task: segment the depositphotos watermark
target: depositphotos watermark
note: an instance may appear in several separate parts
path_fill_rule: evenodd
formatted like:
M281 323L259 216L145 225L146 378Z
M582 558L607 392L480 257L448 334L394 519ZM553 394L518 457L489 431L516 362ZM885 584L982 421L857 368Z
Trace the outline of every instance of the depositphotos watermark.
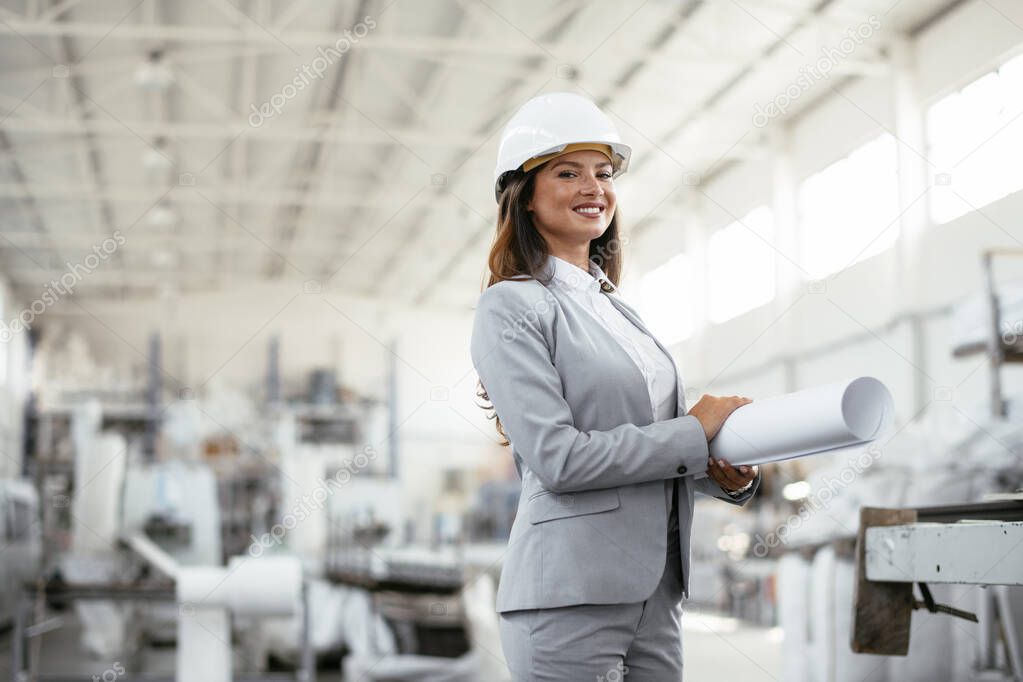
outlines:
M615 663L615 667L610 669L603 675L596 675L596 682L621 682L624 680L624 676L629 673L629 668L620 661Z
M113 682L125 674L126 670L124 666L119 662L115 661L111 668L104 671L99 675L92 675L91 678L94 682Z
M507 324L500 334L503 342L513 342L530 326L534 327L539 318L551 310L557 299L545 288L543 299L533 302L530 308L520 314L518 318ZM629 244L628 236L610 240L598 246L594 253L589 254L588 259L597 267L603 270L609 260L620 252L624 246ZM567 272L566 279L573 285L585 284L593 282L593 276L584 272L579 268L575 267ZM601 289L609 293L618 290L609 283L601 282Z
M787 543L791 531L798 528L816 512L829 506L838 492L852 484L864 471L872 466L883 454L880 448L875 444L862 451L854 458L849 459L846 466L839 473L837 478L831 477L827 478L822 485L808 497L800 507L797 513L790 515L786 521L765 537L757 534L751 552L756 558L765 558L772 548Z
M98 245L93 246L92 253L85 256L82 263L65 262L67 270L60 278L49 282L40 295L8 322L0 319L0 343L9 342L16 334L31 328L35 318L59 301L61 297L71 295L75 286L95 270L125 243L126 239L120 230L115 230L112 237L108 237Z
M249 547L249 554L256 559L273 545L281 545L288 531L293 529L312 514L314 510L322 510L325 502L337 491L350 481L354 475L368 466L370 462L377 458L377 451L371 446L367 446L350 461L345 461L329 479L319 477L318 484L312 492L304 495L291 511L283 516L280 522L273 525L269 531L258 537L250 535L252 542Z
M1023 335L1023 320L1017 320L1011 323L1007 322L1002 322L1002 332L1001 337L1004 344L1009 345L1015 345Z
M752 118L753 125L758 128L766 126L770 120L785 113L793 101L797 100L817 82L829 78L832 70L842 61L846 59L864 42L872 37L880 28L882 22L874 15L870 15L867 21L854 28L847 29L847 35L839 42L837 47L827 46L821 48L822 56L813 64L799 68L800 76L772 100L765 105L757 103L755 112Z
M294 70L299 74L282 87L280 92L274 94L260 106L250 105L252 112L247 119L251 127L257 128L270 118L281 113L285 105L311 84L312 79L322 79L328 68L343 57L357 43L378 25L372 17L366 16L363 20L351 28L344 31L343 37L337 39L333 46L326 48L322 46L317 47L318 56L310 63Z

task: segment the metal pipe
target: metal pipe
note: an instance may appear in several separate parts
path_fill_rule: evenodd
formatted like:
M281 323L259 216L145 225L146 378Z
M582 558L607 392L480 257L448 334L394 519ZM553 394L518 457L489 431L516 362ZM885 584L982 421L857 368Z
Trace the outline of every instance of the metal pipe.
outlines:
M12 634L11 657L11 682L22 682L22 670L24 663L24 639L26 602L25 593L20 591L15 595L14 606L14 629Z
M301 666L297 676L300 682L316 682L316 660L311 638L311 628L309 582L303 579L302 586L302 607L301 650Z
M985 251L982 256L982 266L984 271L989 317L988 338L990 393L990 404L992 415L997 418L1005 418L1007 411L1007 406L1002 394L1001 369L1004 359L1004 352L1000 330L1000 320L999 301L995 289L993 269L993 258L995 254L991 251Z
M966 520L985 520L1009 522L1023 521L1023 500L998 500L1000 501L978 503L945 505L916 508L918 521L942 523L948 523Z
M179 565L176 560L143 533L135 533L128 538L126 542L132 549L156 568L169 577L177 578Z

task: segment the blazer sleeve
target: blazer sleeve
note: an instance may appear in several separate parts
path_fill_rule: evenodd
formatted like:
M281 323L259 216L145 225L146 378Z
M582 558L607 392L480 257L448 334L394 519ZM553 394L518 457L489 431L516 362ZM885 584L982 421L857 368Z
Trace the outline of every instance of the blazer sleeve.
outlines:
M666 479L707 469L708 447L705 432L695 416L683 416L642 426L626 423L606 431L583 431L576 428L569 403L564 398L561 376L554 365L544 330L543 317L557 314L554 302L532 301L526 292L535 291L528 283L504 282L490 287L481 295L475 315L470 349L472 360L510 442L545 488L559 494Z
M694 480L695 491L704 495L716 498L741 507L745 505L752 497L760 485L761 477L761 472L758 470L757 476L754 478L752 486L740 496L732 497L713 479L709 477Z

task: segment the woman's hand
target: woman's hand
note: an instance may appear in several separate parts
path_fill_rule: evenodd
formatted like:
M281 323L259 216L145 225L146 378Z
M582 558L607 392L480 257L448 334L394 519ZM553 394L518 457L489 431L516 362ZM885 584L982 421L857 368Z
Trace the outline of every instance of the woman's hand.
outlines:
M753 401L748 398L740 396L719 397L705 394L686 414L697 417L704 429L708 442L716 436L724 422L736 409ZM715 460L709 456L707 474L727 491L734 491L742 488L758 475L758 467L742 465L737 468L733 467L726 461L722 459Z
M737 467L733 467L724 459L715 460L709 456L707 474L725 490L730 491L735 491L742 488L756 477L758 473L758 466L741 465Z
M721 397L709 395L705 395L687 411L687 415L695 416L703 427L708 442L714 438L727 418L735 409L751 402L749 398L737 396Z

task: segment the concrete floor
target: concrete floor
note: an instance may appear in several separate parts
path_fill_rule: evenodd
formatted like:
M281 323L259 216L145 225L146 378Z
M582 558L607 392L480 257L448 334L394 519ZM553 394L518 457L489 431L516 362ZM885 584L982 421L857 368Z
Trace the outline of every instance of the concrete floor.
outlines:
M734 619L690 610L683 613L683 648L685 664L684 679L695 682L720 679L741 680L745 682L781 681L781 656L783 635L780 628L766 628L750 625Z
M684 680L696 682L718 679L733 679L751 682L777 681L781 679L781 633L779 629L755 627L730 618L689 610L683 615L683 647L685 658ZM79 643L79 629L73 618L65 626L44 635L38 652L39 672L48 674L65 673L92 676L104 679L103 674L118 662L130 671L144 670L149 673L173 674L175 653L173 648L146 650L134 658L125 657L119 660L98 660L83 651ZM11 631L0 634L0 680L10 679ZM341 682L340 672L320 670L317 677L318 682Z
M85 676L81 679L115 680L118 665L130 674L142 671L148 674L173 675L175 668L175 650L173 646L147 649L131 656L114 656L109 659L99 659L83 649L80 643L80 628L72 619L65 627L46 633L42 638L37 652L30 652L38 662L38 673L43 674L64 674ZM0 637L0 680L10 680L11 630L7 629ZM341 682L340 672L322 670L317 673L317 682Z

